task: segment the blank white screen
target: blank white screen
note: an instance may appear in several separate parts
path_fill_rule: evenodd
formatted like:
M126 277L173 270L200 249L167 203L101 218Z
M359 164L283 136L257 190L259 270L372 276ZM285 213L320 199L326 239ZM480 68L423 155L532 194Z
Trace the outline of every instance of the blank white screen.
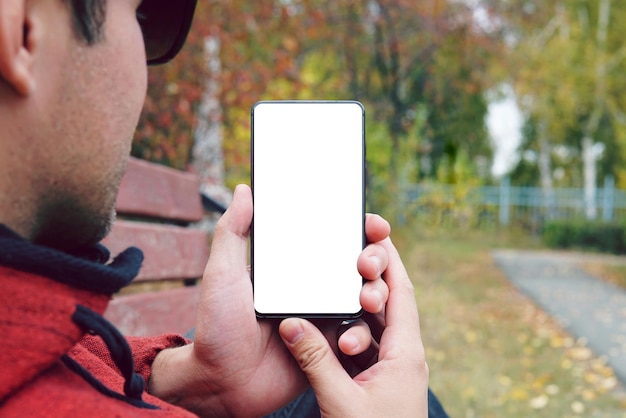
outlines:
M253 185L254 207L253 236L253 271L255 308L260 315L353 315L360 311L359 295L363 280L356 269L357 259L363 247L363 173L364 145L363 108L357 102L261 102L253 108Z

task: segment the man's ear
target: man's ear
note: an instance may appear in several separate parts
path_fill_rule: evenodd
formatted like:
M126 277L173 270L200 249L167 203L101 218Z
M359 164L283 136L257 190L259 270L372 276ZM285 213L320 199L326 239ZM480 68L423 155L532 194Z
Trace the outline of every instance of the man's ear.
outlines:
M32 72L32 59L29 41L29 24L26 15L26 0L0 0L0 77L5 81L19 94L23 96L27 96L31 94L34 89L34 78Z

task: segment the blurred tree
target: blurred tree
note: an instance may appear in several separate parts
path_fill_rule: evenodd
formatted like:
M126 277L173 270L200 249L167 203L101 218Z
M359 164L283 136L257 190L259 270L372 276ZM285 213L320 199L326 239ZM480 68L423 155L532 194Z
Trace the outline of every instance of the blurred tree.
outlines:
M204 50L204 39L209 32L206 4L199 2L196 16L184 48L176 59L164 65L148 68L148 91L142 115L133 141L132 152L134 156L181 169L186 169L193 144L193 131L197 121L197 110L202 96L206 74L206 68Z
M536 127L536 138L539 150L538 167L544 187L552 187L554 173L561 175L566 168L564 177L570 181L569 186L582 186L586 187L587 215L595 218L595 188L606 174L624 177L623 164L626 132L625 103L624 96L626 85L621 75L625 69L626 48L623 43L621 28L626 21L626 3L610 0L509 0L505 1L485 1L501 22L509 45L509 52L501 62L501 71L510 74L520 101L520 106ZM555 159L555 151L562 154L565 148L580 166L571 165L555 167L547 163Z
M476 23L472 8L462 3L439 0L416 2L397 0L373 1L337 0L321 8L332 31L321 31L311 51L313 55L322 54L315 61L315 76L307 78L315 83L310 89L316 93L329 94L324 87L343 88L344 96L361 100L368 107L370 140L377 152L370 161L373 174L384 179L386 184L397 185L402 182L414 182L422 178L436 178L441 160L453 161L460 152L465 153L474 166L492 157L484 121L487 105L483 92L494 83L487 70L491 57L499 50L501 42L496 36ZM445 178L452 183L456 181L454 170L449 170ZM474 168L473 175L485 172ZM386 128L373 128L380 123ZM372 139L372 133L381 137ZM311 64L310 53L306 62Z
M204 40L209 35L220 44L221 72L219 78L227 178L230 184L247 180L249 173L249 111L254 102L263 99L357 99L366 104L371 141L376 152L371 158L370 172L387 182L410 182L426 177L436 178L441 160L446 160L444 167L453 167L455 158L462 153L471 164L491 156L483 120L487 106L483 92L493 84L487 70L491 58L498 50L500 42L496 33L476 23L474 9L463 2L440 0L417 2L406 0L339 0L332 2L317 0L254 1L248 0L210 0L200 2L187 45L176 60L164 66L150 69L150 87L145 109L134 144L133 154L182 168L188 162L206 71ZM444 177L449 181L457 181L451 168Z
M222 67L219 77L219 100L222 108L225 142L226 165L234 182L247 180L249 157L249 113L251 105L264 96L268 85L285 79L289 87L287 95L298 90L298 75L295 64L300 46L298 38L293 34L299 34L299 21L292 19L294 12L289 5L267 1L257 2L246 0L229 1L214 0L206 2L199 2L189 36L184 48L176 59L165 65L149 68L149 88L144 110L133 145L133 155L179 168L185 168L188 163L193 143L193 133L207 75L205 40L210 36L219 43Z
M365 88L361 89L374 106L375 118L385 120L391 145L390 166L393 182L397 182L407 163L403 157L408 150L411 159L420 161L418 178L435 177L442 159L447 159L451 168L460 150L473 161L479 157L490 157L484 119L487 107L483 93L491 85L485 69L490 56L497 48L498 41L475 24L471 7L461 3L438 0L419 2L387 0L369 3L372 23L373 60L369 71L364 71ZM454 171L450 170L445 177L448 182L456 182ZM426 117L423 123L417 123L419 110L425 110ZM402 142L415 143L414 149L406 150Z

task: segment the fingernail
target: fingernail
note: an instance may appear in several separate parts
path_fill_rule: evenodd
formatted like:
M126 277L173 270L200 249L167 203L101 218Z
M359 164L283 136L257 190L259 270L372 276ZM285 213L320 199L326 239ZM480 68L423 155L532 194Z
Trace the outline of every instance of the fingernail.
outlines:
M342 337L343 342L342 343L346 352L344 353L349 355L355 353L358 349L360 345L359 340L356 336L347 334L344 334Z
M379 277L382 273L382 263L380 258L376 256L371 256L370 259L375 266Z
M291 344L295 344L303 335L305 333L300 320L295 318L291 318L283 321L282 331L281 333L284 339Z
M235 198L239 193L240 195L241 190L243 186L242 184L238 184L235 188L233 192L233 198Z
M383 295L381 291L377 289L376 289L372 292L377 301L377 312L375 313L381 312L384 306L384 300Z

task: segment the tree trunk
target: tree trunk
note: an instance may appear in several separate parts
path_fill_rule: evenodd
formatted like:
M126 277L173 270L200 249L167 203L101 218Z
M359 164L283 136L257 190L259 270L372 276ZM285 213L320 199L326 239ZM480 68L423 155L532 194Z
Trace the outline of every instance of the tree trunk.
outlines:
M213 199L225 205L229 204L232 196L230 191L224 185L224 161L222 143L223 138L222 131L222 111L219 99L219 77L221 72L220 49L220 40L216 37L206 37L205 42L205 52L207 60L208 75L203 96L199 108L198 123L194 132L194 146L192 152L191 168L199 177L201 181L200 190ZM199 226L206 230L212 230L216 221L219 216L208 216Z
M596 156L593 147L594 142L592 138L588 136L584 136L582 143L582 154L584 169L584 197L585 217L590 220L595 219L597 215L596 194L596 179L597 175L596 170Z
M541 186L543 192L544 206L546 209L546 215L548 219L553 218L554 204L554 198L553 183L551 161L551 147L547 135L547 122L543 120L539 122L538 131L539 148L538 167L540 176Z
M608 33L611 9L611 0L600 0L599 6L598 22L596 34L596 41L597 53L595 65L595 86L592 111L584 128L581 148L583 160L585 214L586 218L591 220L596 218L597 213L596 200L596 156L594 152L594 137L596 136L605 107L606 95L606 76L607 72L606 63L606 54Z

